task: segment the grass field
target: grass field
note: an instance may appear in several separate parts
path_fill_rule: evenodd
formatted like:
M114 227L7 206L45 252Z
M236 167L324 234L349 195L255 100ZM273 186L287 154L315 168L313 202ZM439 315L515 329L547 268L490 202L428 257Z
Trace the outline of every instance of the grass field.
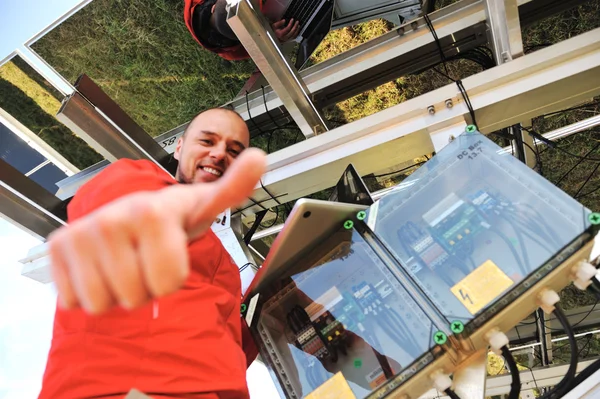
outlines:
M140 1L118 0L94 0L93 2L35 44L33 48L70 81L74 81L80 74L85 73L95 81L150 134L155 136L190 120L195 114L204 109L221 105L233 99L255 68L251 61L225 63L217 56L203 49L194 41L183 22L183 1L165 0Z
M15 57L12 61L0 66L0 107L13 116L34 133L39 136L75 166L82 169L100 161L102 157L93 150L82 140L76 136L65 126L54 117L59 109L60 105L60 94L46 82L19 58Z

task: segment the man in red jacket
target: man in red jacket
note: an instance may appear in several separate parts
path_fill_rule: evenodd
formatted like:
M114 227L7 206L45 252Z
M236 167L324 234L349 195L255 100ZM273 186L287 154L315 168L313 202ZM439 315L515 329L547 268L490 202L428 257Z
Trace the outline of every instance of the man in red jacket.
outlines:
M229 26L226 20L227 15L226 6L226 0L185 0L184 9L184 20L188 29L196 41L206 49L217 54L227 60L239 60L249 58L248 54L235 35ZM297 37L299 32L299 22L290 19L289 21L282 20L275 22L272 26L275 33L281 42L286 42Z
M257 353L240 315L241 287L238 269L209 226L223 209L240 204L251 192L265 169L265 156L260 150L250 149L248 128L242 118L233 111L214 109L199 114L191 123L178 144L174 155L179 164L175 179L151 161L119 160L81 187L68 207L69 226L57 230L48 241L52 272L59 294L52 341L40 398L123 398L133 387L156 398L238 399L249 397L245 378L247 365L253 361Z

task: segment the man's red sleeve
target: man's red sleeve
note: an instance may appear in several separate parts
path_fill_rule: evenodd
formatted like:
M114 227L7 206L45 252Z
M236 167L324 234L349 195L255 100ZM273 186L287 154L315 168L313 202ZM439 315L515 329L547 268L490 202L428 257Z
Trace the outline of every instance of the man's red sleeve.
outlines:
M70 222L88 214L105 205L121 197L140 191L156 191L176 183L170 175L153 162L145 160L137 160L121 159L111 164L79 189L68 206L68 218Z
M248 368L257 357L259 352L254 340L251 334L248 326L244 318L241 318L242 330L242 348L246 356L247 362L247 366Z

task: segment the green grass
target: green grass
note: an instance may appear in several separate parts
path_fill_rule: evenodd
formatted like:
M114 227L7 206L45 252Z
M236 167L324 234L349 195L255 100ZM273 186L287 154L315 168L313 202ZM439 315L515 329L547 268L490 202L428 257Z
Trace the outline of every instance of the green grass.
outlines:
M70 162L77 167L82 169L100 161L102 157L93 150L82 140L76 136L65 126L54 117L60 106L60 101L56 98L61 94L48 88L46 83L36 73L29 69L21 69L23 62L17 57L12 61L7 63L0 67L0 107L10 114L61 154Z
M221 105L233 99L255 68L251 61L225 63L216 55L204 50L194 41L183 22L183 1L165 0L94 0L92 3L38 41L33 48L72 83L82 72L88 75L150 134L155 136L188 121L201 110Z

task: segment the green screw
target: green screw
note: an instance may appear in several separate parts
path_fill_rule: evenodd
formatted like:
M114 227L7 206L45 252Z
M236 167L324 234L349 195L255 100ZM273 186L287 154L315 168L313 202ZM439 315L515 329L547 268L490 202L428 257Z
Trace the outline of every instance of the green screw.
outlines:
M445 333L441 331L437 331L434 335L433 338L435 343L439 345L442 345L446 343L448 338L446 334Z
M463 332L465 328L464 324L460 321L453 321L450 325L450 327L453 333L458 334L462 333Z
M352 229L354 224L352 220L347 220L344 224L344 228L348 230Z
M588 219L592 225L599 225L600 223L600 213L594 212L590 214L589 213Z
M357 369L362 367L362 360L360 358L356 358L355 360L354 358L354 367L357 368Z
M241 313L247 312L246 311L247 309L247 305L245 304L241 304Z
M364 220L366 217L367 216L365 211L362 211L358 212L357 216L358 220Z
M474 125L468 125L466 128L466 132L469 133L473 133L477 131L477 127Z

